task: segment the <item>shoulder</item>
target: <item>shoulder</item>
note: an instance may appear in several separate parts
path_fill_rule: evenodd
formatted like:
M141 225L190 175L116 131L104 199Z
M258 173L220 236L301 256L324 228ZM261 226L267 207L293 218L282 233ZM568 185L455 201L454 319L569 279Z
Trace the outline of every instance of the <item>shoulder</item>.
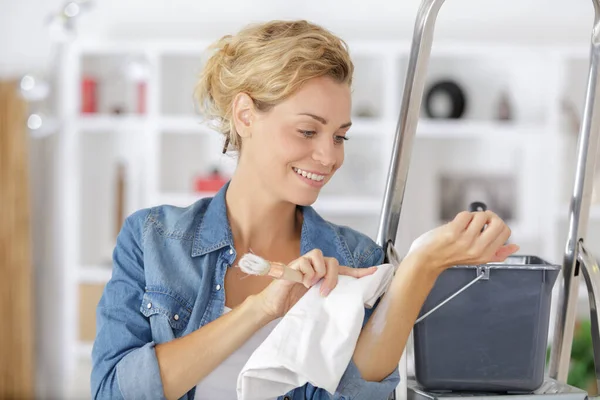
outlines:
M198 226L202 221L208 206L213 198L203 198L188 206L183 207L166 204L139 209L128 216L124 222L121 234L132 235L141 239L145 239L150 231L160 237L175 239L192 240Z
M311 207L306 207L305 214L309 217L312 232L314 226L316 232L312 233L311 244L324 250L335 249L341 263L355 267L368 267L382 264L384 259L384 253L382 248L371 238L367 235L349 226L341 224L334 223L325 219L320 215Z
M384 259L384 253L382 247L377 245L375 241L365 234L358 231L348 226L336 224L328 221L326 222L331 226L339 240L341 245L345 246L351 254L356 267L368 267L382 264Z

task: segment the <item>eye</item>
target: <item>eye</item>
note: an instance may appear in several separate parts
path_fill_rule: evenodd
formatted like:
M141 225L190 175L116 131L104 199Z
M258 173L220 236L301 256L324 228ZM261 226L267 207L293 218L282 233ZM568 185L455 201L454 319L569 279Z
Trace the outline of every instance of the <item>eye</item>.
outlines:
M337 144L341 144L345 141L349 140L349 138L345 136L337 135L336 135L334 139L335 143Z
M307 138L313 137L316 133L315 131L305 130L298 130L301 134Z

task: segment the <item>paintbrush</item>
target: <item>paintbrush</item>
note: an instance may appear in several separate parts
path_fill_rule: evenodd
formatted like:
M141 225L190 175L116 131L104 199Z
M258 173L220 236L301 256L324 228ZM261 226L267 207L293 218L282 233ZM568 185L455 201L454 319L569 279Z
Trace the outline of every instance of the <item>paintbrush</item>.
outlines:
M292 269L285 264L277 262L268 261L252 253L247 253L239 260L238 265L242 271L250 275L258 275L263 276L267 275L277 279L292 281L299 283L303 283L303 275L300 271Z

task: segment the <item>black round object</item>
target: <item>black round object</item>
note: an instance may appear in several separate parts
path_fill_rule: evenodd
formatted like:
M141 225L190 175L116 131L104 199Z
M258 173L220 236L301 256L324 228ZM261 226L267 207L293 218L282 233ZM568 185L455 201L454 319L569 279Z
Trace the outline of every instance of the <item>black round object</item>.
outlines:
M424 105L427 116L431 118L435 118L458 119L463 115L466 108L466 97L460 86L455 82L448 80L440 81L432 85L427 92ZM439 103L441 101L446 101L446 110L439 111L436 107L436 102Z
M469 208L469 212L486 211L487 209L487 207L485 203L477 201L470 203Z

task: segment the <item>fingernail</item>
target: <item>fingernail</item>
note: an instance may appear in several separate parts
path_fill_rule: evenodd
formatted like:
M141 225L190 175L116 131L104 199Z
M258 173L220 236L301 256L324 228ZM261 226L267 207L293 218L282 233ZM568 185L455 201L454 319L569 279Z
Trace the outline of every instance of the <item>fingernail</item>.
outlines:
M326 297L330 292L330 289L326 287L322 287L320 293L322 297Z

